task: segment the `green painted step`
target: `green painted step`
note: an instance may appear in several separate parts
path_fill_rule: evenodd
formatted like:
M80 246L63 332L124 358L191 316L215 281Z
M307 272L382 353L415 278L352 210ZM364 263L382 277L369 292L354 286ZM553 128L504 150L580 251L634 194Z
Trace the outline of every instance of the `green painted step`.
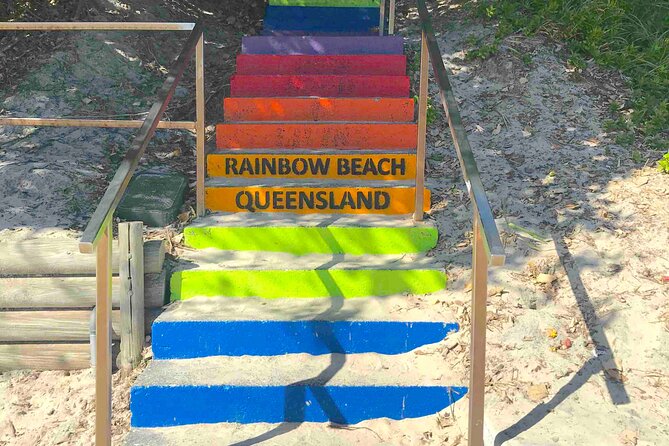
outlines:
M379 0L270 0L269 4L273 6L293 6L316 7L377 7L381 4Z
M429 294L445 289L447 280L443 267L424 256L411 255L337 256L317 254L298 256L283 253L222 251L208 249L182 255L177 270L171 277L171 301L184 300L199 296L206 297L256 297L269 299L280 298L322 298L326 297L349 298L376 296L380 297L401 294Z
M415 222L404 217L383 217L371 215L352 216L304 215L277 215L238 213L211 216L197 220L195 224L184 229L184 238L187 246L198 249L213 248L227 250L283 252L299 255L314 253L327 254L384 254L417 253L428 251L436 246L438 237L438 229L430 222Z

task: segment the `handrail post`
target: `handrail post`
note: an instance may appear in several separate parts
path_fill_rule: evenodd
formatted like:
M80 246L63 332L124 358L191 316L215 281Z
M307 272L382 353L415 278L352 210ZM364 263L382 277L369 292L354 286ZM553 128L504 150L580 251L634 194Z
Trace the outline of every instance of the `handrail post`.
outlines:
M485 365L487 306L488 262L478 209L474 203L473 221L472 279L471 321L470 364L469 407L469 425L468 429L469 435L468 446L483 446L484 419L485 379Z
M389 36L394 34L396 7L396 0L390 0L389 10L388 25L388 32Z
M112 366L111 343L111 298L112 264L112 245L111 220L109 219L104 223L105 227L96 248L96 322L96 356L95 377L96 381L95 402L95 432L96 446L111 446L111 437L112 381L111 376Z
M380 0L379 10L380 14L379 27L379 36L384 36L385 18L385 0Z
M195 52L196 62L196 210L197 216L202 216L205 212L205 165L206 161L205 150L205 95L204 72L204 37L202 33L197 43Z
M423 30L421 39L420 66L420 75L418 109L417 149L416 154L416 171L414 221L422 221L424 216L423 208L424 202L425 168L426 146L427 114L429 71L429 57L426 34Z

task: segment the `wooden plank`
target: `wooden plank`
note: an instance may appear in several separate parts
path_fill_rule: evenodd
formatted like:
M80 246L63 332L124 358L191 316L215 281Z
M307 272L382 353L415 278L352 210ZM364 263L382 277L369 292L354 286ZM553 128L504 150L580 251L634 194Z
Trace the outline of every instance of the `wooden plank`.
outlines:
M67 370L84 369L90 367L90 346L87 342L77 344L22 344L4 345L0 344L0 372L11 370L23 369L42 370Z
M120 304L121 316L121 350L118 360L119 368L126 370L132 369L140 362L145 339L144 314L143 227L141 222L119 223L119 274L121 282Z
M87 310L54 310L50 311L6 311L0 312L0 343L23 342L72 342L89 340L89 327L91 311ZM120 339L120 310L112 310L112 339L116 340ZM153 309L146 312L145 318L146 334L150 333L151 325L160 312L160 309Z
M25 277L23 278L0 278L0 309L45 309L54 308L91 309L95 306L96 286L95 277ZM163 306L166 302L168 277L166 271L162 271L158 274L145 274L145 306L149 308L155 308ZM114 309L120 308L119 294L120 280L117 276L112 281L112 304Z
M67 275L79 276L86 275L95 275L95 256L79 252L78 240L66 238L45 239L47 238L18 241L8 241L0 242L0 276L34 276ZM144 246L145 258L145 272L150 273L159 273L163 268L166 246L165 242L161 240L152 240L146 242ZM112 264L113 273L118 274L118 248L114 242Z
M206 157L205 148L206 137L205 128L205 108L206 103L205 96L204 67L204 38L202 34L196 46L196 50L195 54L196 60L196 212L198 216L204 215L206 209L204 202Z
M0 125L7 126L66 127L77 127L81 128L85 127L102 128L139 128L143 125L144 121L140 120L121 120L99 119L79 119L57 118L6 118L2 117L0 120ZM195 130L196 123L188 121L160 121L157 128L166 129L176 129Z

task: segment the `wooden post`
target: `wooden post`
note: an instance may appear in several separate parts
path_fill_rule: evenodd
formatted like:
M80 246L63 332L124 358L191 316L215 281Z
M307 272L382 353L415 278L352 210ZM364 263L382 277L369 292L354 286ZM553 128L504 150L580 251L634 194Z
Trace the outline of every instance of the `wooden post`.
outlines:
M120 295L121 323L121 350L118 360L119 368L126 370L136 367L141 360L145 334L144 325L144 261L143 238L143 226L141 222L119 223L119 272L121 284Z
M205 165L206 161L205 150L205 95L204 72L204 36L201 35L196 47L196 51L195 55L196 59L196 212L199 217L205 214Z
M478 210L474 204L473 232L472 287L471 316L470 371L469 404L469 425L468 429L469 437L468 446L483 446L484 422L485 376L486 325L487 319L487 297L488 263Z
M428 87L429 79L428 75L429 71L429 54L427 44L427 37L424 31L421 38L420 70L419 96L418 107L418 134L416 160L415 204L414 217L415 221L423 221L423 210L425 177L426 138L427 120Z
M379 36L384 36L385 18L385 0L380 0L380 7L379 5L380 11L379 32Z
M96 278L97 282L96 305L96 359L95 380L96 384L95 417L96 427L95 432L96 446L111 446L111 410L112 406L111 395L112 390L111 327L111 280L112 276L111 263L112 244L111 225L110 219L104 222L104 229L96 248Z
M394 32L395 23L396 5L396 0L390 0L389 10L388 27L388 34L393 36Z

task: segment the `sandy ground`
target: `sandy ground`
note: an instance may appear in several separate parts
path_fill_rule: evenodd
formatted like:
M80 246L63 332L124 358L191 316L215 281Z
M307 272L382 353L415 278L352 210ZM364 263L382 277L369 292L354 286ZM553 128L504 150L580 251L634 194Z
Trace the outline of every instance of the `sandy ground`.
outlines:
M513 36L505 40L499 52L486 61L467 61L465 56L473 37L481 38L494 31L451 11L437 20L438 37L448 65L465 124L509 254L508 268L494 272L489 292L487 427L490 444L565 445L669 445L669 284L662 279L669 275L669 175L658 174L651 162L638 164L632 162L632 147L622 147L602 128L609 117L608 103L628 95L617 74L589 66L582 74L569 68L562 48L543 39ZM0 128L0 237L14 237L32 227L78 228L85 222L105 182L117 148L126 144L130 134L122 131L76 130L24 130ZM93 381L90 371L73 372L13 372L0 375L0 445L91 444ZM464 330L431 353L436 367L456 368L465 384L468 359L469 276L471 249L471 208L442 114L428 132L428 178L436 202L433 213L443 236L434 255L448 263L450 279L448 294L426 301L456 315ZM381 420L378 429L389 444L463 445L466 438L466 404L460 403L454 411L422 421L396 439ZM73 114L81 111L70 99L34 88L34 83L17 92L5 92L1 108L18 113L44 111L43 117L69 106ZM171 133L160 139L150 165L192 165L191 136ZM132 378L115 377L115 443L119 442L128 428L127 394ZM400 5L400 27L416 46L418 34L414 11ZM133 94L109 90L95 102L118 97L118 110L134 103ZM95 43L85 39L62 51L64 58ZM136 87L152 82L141 70L129 76ZM238 44L220 52L234 55ZM439 104L435 86L431 87L434 104ZM176 162L168 155L181 148Z

